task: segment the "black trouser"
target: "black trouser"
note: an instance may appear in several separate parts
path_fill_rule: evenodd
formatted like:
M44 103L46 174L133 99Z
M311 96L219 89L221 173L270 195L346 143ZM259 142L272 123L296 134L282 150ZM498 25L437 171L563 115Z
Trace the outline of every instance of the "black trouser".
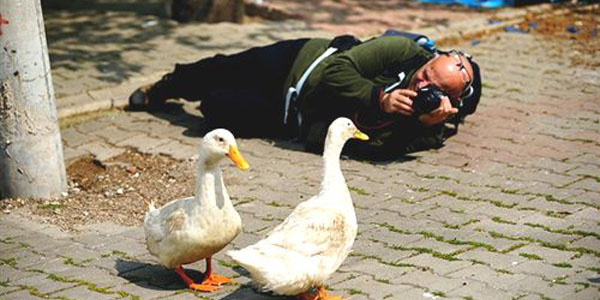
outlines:
M155 93L162 98L182 98L192 101L202 100L201 110L210 127L226 127L238 135L267 136L278 136L283 134L284 84L294 61L301 47L309 40L307 39L281 41L264 47L257 47L232 55L218 55L189 64L176 64L174 71L163 79L163 85L157 85Z

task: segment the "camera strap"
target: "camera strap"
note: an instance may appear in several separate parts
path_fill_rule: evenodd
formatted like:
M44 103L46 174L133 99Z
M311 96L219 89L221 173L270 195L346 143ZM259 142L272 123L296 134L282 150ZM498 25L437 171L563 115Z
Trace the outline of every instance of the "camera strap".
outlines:
M290 104L294 104L298 97L301 91L302 87L312 71L314 70L319 63L329 56L336 52L339 48L329 47L328 49L312 62L310 66L306 69L294 87L290 87L287 92L285 99L283 123L287 125L288 119L288 113L290 109ZM296 112L298 124L298 128L301 125L302 119L300 112Z
M393 90L402 83L402 82L406 76L404 72L400 72L398 75L398 81L385 88L384 91L386 93L388 93Z

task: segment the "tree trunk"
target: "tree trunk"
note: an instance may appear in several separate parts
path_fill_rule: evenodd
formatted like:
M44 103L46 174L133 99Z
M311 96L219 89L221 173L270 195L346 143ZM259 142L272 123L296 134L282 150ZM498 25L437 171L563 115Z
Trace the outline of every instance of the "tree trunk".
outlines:
M10 197L44 197L59 196L67 187L61 140L57 120L57 113L55 103L40 0L0 0L0 164L0 199Z
M244 0L212 0L212 6L208 13L205 21L209 23L225 22L242 23L244 16Z
M211 23L224 22L243 23L245 12L244 5L244 0L172 0L171 10L172 18L180 22L188 22L194 20Z

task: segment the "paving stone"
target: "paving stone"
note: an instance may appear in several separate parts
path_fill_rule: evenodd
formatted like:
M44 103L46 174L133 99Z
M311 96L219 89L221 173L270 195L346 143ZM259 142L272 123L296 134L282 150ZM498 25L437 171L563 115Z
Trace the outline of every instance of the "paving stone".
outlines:
M63 146L63 157L64 159L67 164L80 158L90 154L90 153L82 149L74 149L70 147L67 147Z
M405 259L400 260L399 262L418 266L431 269L437 274L444 275L470 266L472 264L470 262L460 261L449 261L437 258L432 256L428 254L421 254L416 256Z
M70 258L74 260L74 261L78 263L84 261L96 259L100 257L103 253L85 248L82 244L71 243L71 244L64 246L55 248L55 249L48 250L48 253L59 255L66 258Z
M66 278L69 280L80 280L94 284L98 287L108 287L119 286L128 282L129 281L125 279L120 277L113 276L108 272L104 270L94 267L79 267L73 266L66 270L59 272L55 273L55 275Z
M554 299L570 299L569 296L575 294L576 286L568 285L555 284L551 282L545 281L538 277L530 276L522 281L518 282L513 285L513 290L525 292L531 292L536 293L542 295L547 298Z
M393 282L407 285L411 286L415 286L431 291L435 291L446 292L455 289L460 286L464 284L463 280L459 278L453 278L439 275L435 274L430 271L414 270L396 278Z
M445 254L450 254L467 249L468 248L473 247L468 245L454 245L449 243L441 242L437 241L433 239L423 239L418 241L404 245L408 248L421 248L428 249Z
M399 283L398 278L403 275L416 269L417 268L411 267L393 266L393 265L381 263L374 259L355 259L359 257L349 257L338 270L340 272L349 272L355 275L355 273L368 275L375 280L391 282L395 284Z
M87 143L79 147L78 150L84 151L89 153L93 155L97 160L103 162L108 160L119 155L123 154L126 150L125 148L120 148L111 146L103 142L95 142L93 143Z
M18 300L29 299L33 300L38 299L44 299L31 294L28 290L19 290L21 291L12 292L1 296L3 300Z
M55 257L49 256L45 256L33 251L28 248L18 247L20 248L14 248L0 253L0 258L3 260L8 261L12 264L14 264L14 267L23 270L25 270L30 267L37 264L52 260Z
M97 136L93 133L102 131L106 128L110 126L110 119L104 118L97 118L99 119L92 120L85 122L77 124L75 127L77 131L84 135L91 136L94 138L91 140L97 139Z
M170 297L178 292L175 290L170 290L152 285L145 281L140 281L118 287L118 290L129 293L131 295L137 296L142 299L152 299ZM180 289L185 287L182 283L179 288Z
M331 286L336 292L331 294L339 296L337 292L343 290L345 294L349 294L353 295L357 294L361 294L371 299L383 299L392 295L396 295L400 294L405 290L411 289L411 287L407 285L400 285L382 282L374 280L368 276L359 276L357 277Z
M167 139L161 139L153 138L143 134L140 134L127 139L121 142L117 143L116 147L117 146L122 147L134 147L139 151L143 153L152 154L156 154L156 148L161 145L168 143L171 140Z
M69 242L65 240L61 239L57 236L52 236L34 231L30 231L25 234L19 237L19 243L25 246L28 250L43 252L49 249L63 246L69 244Z
M423 239L422 235L416 234L404 234L396 232L390 231L389 229L377 226L370 229L362 232L360 238L361 242L364 239L366 243L371 244L373 240L385 243L389 245L394 245L403 246Z
M486 283L491 288L503 290L511 290L511 288L515 283L525 279L527 276L523 274L510 274L497 271L490 267L479 264L477 264L468 268L462 269L446 275L450 277L465 280L474 280Z
M374 258L382 263L395 265L405 259L407 259L417 254L417 251L407 250L400 250L387 247L380 243L358 243L353 246L352 255L363 257Z
M561 268L557 267L538 261L528 261L513 266L506 270L513 272L527 274L536 275L544 278L548 280L552 280L558 278L558 277L569 276L576 272L570 268Z
M44 261L37 264L34 264L28 267L28 270L38 270L43 272L47 274L61 272L69 269L73 266L65 263L65 258L61 257L58 258L55 258L51 260Z
M515 255L523 253L536 255L543 259L546 262L550 264L561 263L569 261L573 257L573 253L568 251L562 251L545 247L543 247L536 245L528 245L518 249L514 253Z
M108 127L94 133L98 136L104 139L109 145L114 145L129 138L139 134L139 133L131 131L127 131L113 126L108 126Z
M91 141L98 139L96 136L82 133L78 131L75 127L68 127L70 128L61 129L61 136L63 141L67 147L76 148Z
M582 238L570 244L575 247L582 247L588 249L596 250L600 249L600 241L597 237L588 236L583 238Z
M114 294L101 293L96 291L92 291L85 286L79 286L72 288L68 289L51 294L52 297L64 297L68 299L88 299L109 300L116 299L121 297L120 295Z
M600 294L597 288L588 288L574 294L573 296L569 295L570 299L577 300L587 300L596 299L594 300L600 299Z
M34 276L23 278L15 281L11 281L10 284L13 285L18 286L22 285L35 288L42 294L46 294L69 288L79 285L79 283L61 282L49 279L47 274L39 274Z
M17 269L14 268L5 264L0 264L0 282L10 282L25 278L34 276L40 274L35 272L30 272Z
M95 247L95 250L105 255L117 252L128 257L134 257L148 253L145 242L142 242L135 240L118 236L114 237L110 237L106 243Z
M0 287L0 296L18 291L22 289L22 288L18 286L3 285L1 286ZM2 299L4 299L3 297Z
M156 151L160 154L168 155L177 160L187 160L191 158L198 153L197 147L192 146L183 144L177 141L171 141L163 145L157 146Z
M565 218L571 220L576 220L581 219L590 220L596 222L600 221L600 216L598 212L598 209L588 207L584 209L570 215Z
M490 265L492 268L501 269L505 269L517 264L527 261L527 259L516 254L520 249L520 248L514 251L509 254L504 254L492 252L480 248L472 250L460 254L455 257L465 260L471 260L480 261Z

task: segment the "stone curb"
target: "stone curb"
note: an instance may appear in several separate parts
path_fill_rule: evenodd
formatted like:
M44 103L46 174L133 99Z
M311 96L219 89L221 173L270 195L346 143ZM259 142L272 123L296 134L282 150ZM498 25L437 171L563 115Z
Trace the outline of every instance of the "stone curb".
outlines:
M496 31L500 30L506 26L513 25L523 21L527 14L532 13L537 15L554 14L563 14L569 10L565 8L561 9L556 9L550 4L542 4L529 7L504 9L491 16L487 16L475 19L453 22L447 26L443 26L427 27L417 31L426 35L435 40L438 45L448 44L453 41L461 40L478 37ZM121 108L127 105L129 95L139 86L150 83L156 80L168 70L153 73L153 74L136 77L130 79L126 82L118 85L85 92L56 99L58 115L59 119L101 110L105 110L115 108Z

